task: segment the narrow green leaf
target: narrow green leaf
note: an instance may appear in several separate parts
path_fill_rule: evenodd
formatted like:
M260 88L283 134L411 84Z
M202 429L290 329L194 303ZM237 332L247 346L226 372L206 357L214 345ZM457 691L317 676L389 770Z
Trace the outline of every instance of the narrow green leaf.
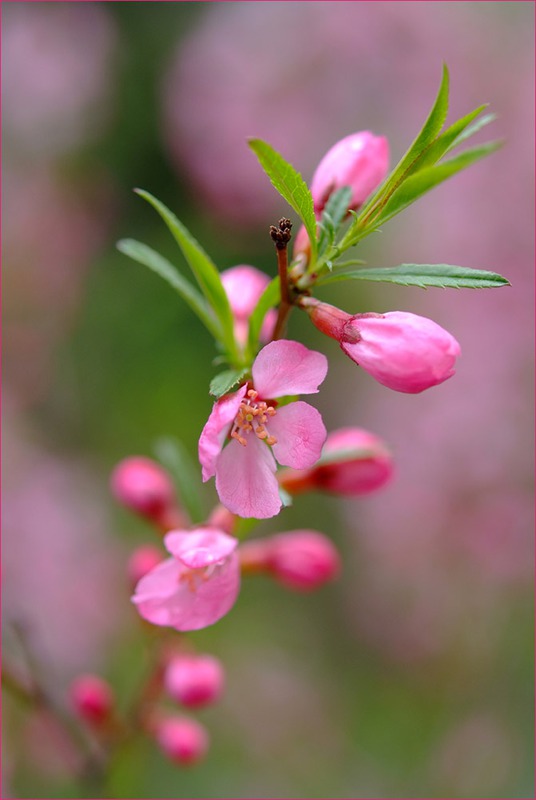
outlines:
M317 250L317 235L313 199L309 189L299 172L274 149L267 143L262 140L254 138L249 140L249 146L255 153L262 167L270 179L273 186L289 204L300 217L307 231L311 244L311 263L316 262Z
M387 282L407 286L453 288L489 288L510 285L507 279L496 273L488 271L443 264L402 264L395 267L386 268L366 269L337 273L321 278L317 283L324 284L346 280L365 280Z
M458 120L450 126L440 135L435 139L421 156L418 161L418 172L424 168L434 164L450 149L468 127L473 120L482 113L487 106L485 103Z
M358 219L362 219L372 207L383 205L389 197L403 181L407 175L414 171L420 156L439 134L447 116L449 91L449 73L446 65L444 64L441 84L434 104L420 132L410 147L378 190L369 200L360 213Z
M381 225L393 217L435 186L479 160L497 149L502 145L502 141L495 141L471 148L452 158L430 167L426 168L405 180L391 197L380 214L375 220L375 225Z
M490 113L477 120L471 125L467 126L456 138L449 147L446 152L448 152L478 132L484 127L497 119L497 115L493 113Z
M247 375L248 371L246 368L241 370L227 370L216 375L211 381L209 391L212 396L218 399L229 392L234 387Z
M202 521L206 516L199 490L199 471L189 454L187 449L181 441L172 437L161 437L154 444L153 449L157 458L169 471L176 482L181 500L191 518L194 523Z
M178 244L196 279L202 291L220 323L222 332L221 339L223 345L233 362L237 362L239 358L233 331L233 318L228 299L226 294L217 268L201 246L174 214L160 201L145 190L135 189L136 193L150 203L164 221Z
M204 298L174 267L170 262L147 245L132 239L124 239L117 243L118 250L124 254L155 272L177 291L216 339L221 340L221 331L217 322Z
M332 244L341 225L348 213L348 209L351 198L352 190L350 186L345 186L330 195L329 199L324 209L319 223L320 233L318 248L319 257L321 257Z
M250 318L249 325L248 349L250 361L257 351L259 336L266 313L269 309L277 304L280 298L280 288L279 277L277 276L267 285L256 306Z

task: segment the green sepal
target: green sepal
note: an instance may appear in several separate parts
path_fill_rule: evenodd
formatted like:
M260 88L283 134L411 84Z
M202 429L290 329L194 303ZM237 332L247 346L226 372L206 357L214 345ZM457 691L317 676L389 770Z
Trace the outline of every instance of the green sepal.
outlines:
M315 263L317 255L317 239L316 222L313 199L309 189L299 172L272 147L261 139L254 138L249 140L249 145L256 155L262 167L270 179L273 186L289 204L300 217L308 233L311 246L311 264Z
M330 195L329 199L324 209L319 223L320 233L318 248L318 253L320 257L327 248L333 244L338 230L348 213L352 192L351 186L344 186Z
M320 278L318 284L324 284L346 280L364 280L385 282L408 286L414 286L422 288L434 287L447 288L489 288L510 285L507 279L494 272L444 264L403 264L395 267L364 269L327 275Z
M248 373L248 369L244 369L240 370L227 370L216 375L211 381L209 391L212 396L218 399L227 393L243 380L243 379Z

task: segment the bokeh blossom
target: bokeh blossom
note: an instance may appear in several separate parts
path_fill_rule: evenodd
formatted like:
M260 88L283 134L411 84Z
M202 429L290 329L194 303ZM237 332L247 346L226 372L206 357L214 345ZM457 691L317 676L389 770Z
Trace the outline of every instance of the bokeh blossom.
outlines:
M238 559L236 554L237 540L214 528L207 527L191 530L171 530L164 538L164 544L172 556L159 564L142 578L136 588L132 599L142 617L155 625L168 626L180 631L195 630L211 625L225 615L233 606L239 592L240 576Z
M237 265L221 272L221 279L229 301L234 319L234 329L235 337L240 345L247 343L250 317L256 306L259 299L270 280L267 274L249 265ZM269 309L263 322L260 333L260 341L265 342L270 340L275 326L277 314L274 309Z

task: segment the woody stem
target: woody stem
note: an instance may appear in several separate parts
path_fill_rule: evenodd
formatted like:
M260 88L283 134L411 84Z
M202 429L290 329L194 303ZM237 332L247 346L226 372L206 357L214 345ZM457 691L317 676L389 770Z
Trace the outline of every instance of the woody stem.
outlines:
M287 246L291 236L291 229L292 225L290 220L284 218L279 221L277 228L271 225L270 232L276 248L281 299L278 311L278 315L273 335L273 340L279 339L283 335L287 318L292 307L289 290L288 277L288 259Z

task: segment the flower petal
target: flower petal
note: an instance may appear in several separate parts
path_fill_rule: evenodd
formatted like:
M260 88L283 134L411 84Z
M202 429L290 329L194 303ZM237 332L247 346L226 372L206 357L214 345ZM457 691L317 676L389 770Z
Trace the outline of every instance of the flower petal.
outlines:
M168 532L164 538L164 543L169 552L178 559L187 567L194 569L202 568L225 560L237 547L239 541L216 528L205 527L187 531L180 530Z
M323 445L326 439L327 433L320 414L317 409L302 401L297 401L278 409L274 417L270 418L267 428L269 433L277 438L277 442L273 447L274 455L280 464L298 469L304 469L313 465L320 457Z
M279 496L278 483L275 476L276 464L269 447L251 433L247 439L247 443L245 447L235 440L231 441L218 458L216 469L216 487L220 500L231 512L243 517L252 517L260 519L274 517L279 511L282 504Z
M136 605L141 616L154 624L172 627L180 631L195 630L206 627L214 623L227 613L236 601L240 584L240 569L238 555L234 552L220 564L211 566L204 570L191 570L185 567L175 558L168 559L150 572L139 582L132 600Z
M215 403L199 439L198 452L200 462L202 466L202 478L204 482L215 474L215 464L224 442L229 428L237 413L241 402L247 391L246 383L236 392L222 397Z
M168 558L162 562L149 572L138 582L132 600L136 605L141 616L156 625L173 625L174 617L174 596L179 585L179 579L185 568L174 558Z
M259 353L252 367L253 385L263 399L273 399L287 395L317 393L319 384L326 378L328 366L327 358L321 353L310 350L300 343L288 340L277 340L266 345Z

